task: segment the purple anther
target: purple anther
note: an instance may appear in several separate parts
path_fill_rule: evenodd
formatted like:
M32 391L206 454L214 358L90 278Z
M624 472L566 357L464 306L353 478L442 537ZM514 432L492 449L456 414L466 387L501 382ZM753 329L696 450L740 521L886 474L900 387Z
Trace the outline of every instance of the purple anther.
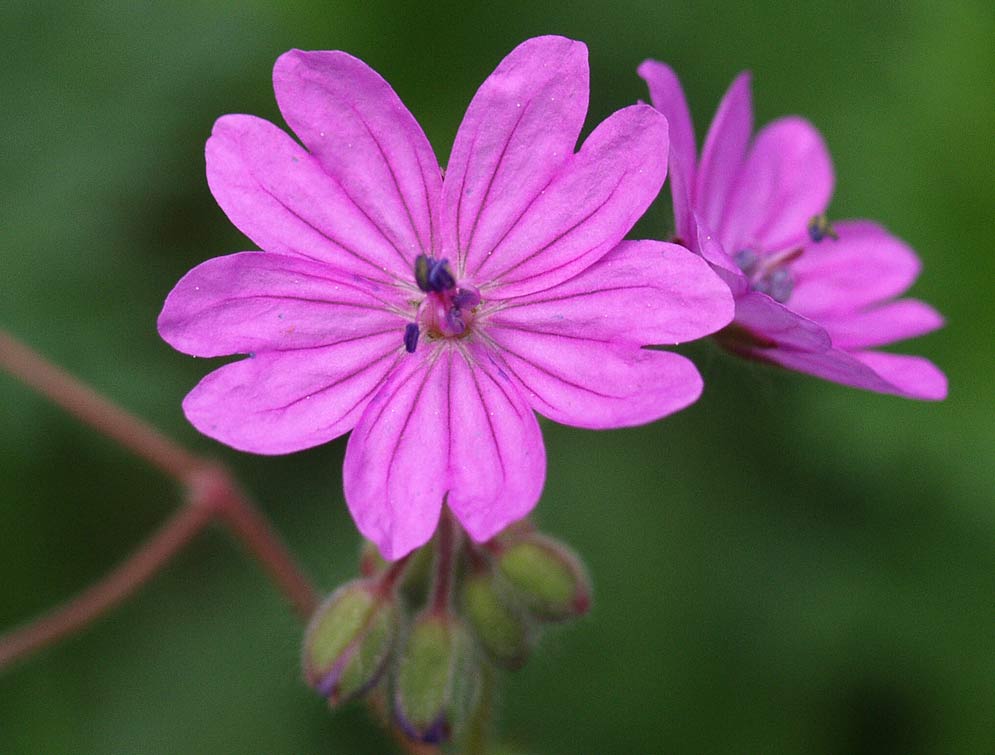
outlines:
M480 303L480 295L476 290L472 289L460 288L453 298L453 305L461 310L466 309L471 309Z
M436 292L441 292L450 290L455 287L455 280L449 268L448 259L434 260L429 259L429 263L428 278L427 278L429 289Z
M758 257L752 250L744 248L736 252L733 256L733 260L739 269L748 275L754 271L759 261Z
M420 289L426 293L430 291L429 277L429 273L431 266L431 260L427 255L421 254L416 259L414 267L414 272L416 283Z
M416 349L419 336L419 326L415 323L409 323L405 326L404 337L403 339L405 348L408 353L414 353Z
M446 329L450 335L460 335L466 330L466 324L461 311L458 307L454 306L447 311L445 317Z

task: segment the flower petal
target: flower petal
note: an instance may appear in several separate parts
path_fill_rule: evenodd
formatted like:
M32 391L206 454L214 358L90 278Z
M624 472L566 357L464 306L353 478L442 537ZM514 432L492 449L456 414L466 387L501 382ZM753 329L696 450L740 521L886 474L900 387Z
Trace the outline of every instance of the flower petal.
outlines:
M472 365L454 348L448 354L449 384L447 388L449 407L451 488L447 500L450 508L473 539L480 542L490 539L511 523L528 514L539 500L545 477L545 452L540 429L534 413L522 397L518 388L506 375L502 377L482 347L470 347L469 354Z
M873 351L853 352L854 357L868 366L898 389L904 396L925 400L941 400L946 399L948 388L946 375L930 361L921 357Z
M611 428L644 424L679 410L694 402L700 394L703 385L700 376L690 361L676 354L637 348L627 345L575 339L552 333L541 333L495 327L487 332L499 348L499 358L505 373L510 373L520 384L532 408L546 417L564 424L595 429Z
M588 138L581 149L530 206L515 225L473 272L476 284L489 286L488 297L502 299L539 291L569 279L592 264L617 245L657 195L666 175L667 149L667 124L664 117L647 105L636 105L618 111L601 123Z
M450 446L447 391L449 383L445 360L439 358L441 349L422 348L406 358L369 403L348 441L343 470L345 498L356 524L363 535L377 544L384 558L393 561L427 542L434 532L448 484L448 450Z
M822 316L850 313L900 294L908 288L918 275L921 265L914 252L903 242L878 225L869 221L845 221L834 224L840 240L826 239L819 243L806 245L804 253L792 263L791 271L794 278L794 290L787 304L794 310L807 317L818 320Z
M946 396L946 378L934 365L924 358L875 352L859 352L852 354L840 349L832 349L819 353L778 349L759 349L752 352L754 357L786 368L849 386L877 392L918 399L939 400Z
M275 96L285 120L329 175L399 251L410 267L418 253L431 253L436 247L442 179L438 161L423 131L388 83L365 63L341 51L307 52L293 49L278 58L273 73Z
M505 301L489 321L503 328L556 334L566 338L626 342L636 346L647 344L674 344L700 338L726 325L732 317L733 302L728 288L701 257L678 245L652 241L625 241L575 278L544 291Z
M751 292L736 299L735 325L743 328L763 340L768 340L782 349L789 349L813 352L821 352L831 348L831 339L825 329L818 324L797 314L765 294L756 292Z
M823 213L832 195L834 179L833 168L828 150L820 134L809 122L797 117L786 117L769 124L758 133L743 169L729 198L718 235L720 242L731 254L744 247L775 252L804 241L808 223L813 216Z
M669 125L670 151L669 174L673 203L676 235L685 243L693 243L694 228L691 217L691 191L695 184L697 151L694 129L686 98L676 73L666 64L648 59L638 68L638 74L648 85L652 105L667 118Z
M356 338L334 345L299 350L266 352L222 367L207 375L184 399L183 408L188 420L202 433L239 450L262 454L283 454L322 444L350 430L358 420L367 403L390 372L405 357L398 330Z
M213 195L233 223L265 251L297 255L317 260L355 274L387 280L393 277L411 281L411 266L401 252L323 169L316 160L281 130L267 121L248 115L229 115L218 119L206 146L207 178Z
M460 271L474 271L572 155L587 111L589 88L587 49L584 44L560 37L546 36L527 40L512 51L498 66L476 93L458 131L447 169L444 191L444 211L446 240L444 256L457 257Z
M834 345L847 350L862 349L884 345L925 334L943 326L943 317L930 305L916 299L902 299L865 311L824 319L822 323L830 334Z
M369 335L391 332L399 339L406 323L395 306L397 289L367 281L358 284L351 276L340 274L328 266L295 256L255 252L245 252L208 260L189 271L177 284L167 298L158 320L159 333L171 346L187 354L204 357L278 350L282 351L328 345Z
M721 101L704 143L696 177L692 201L695 210L710 230L720 228L727 209L729 198L744 161L753 127L753 120L750 73L744 72L735 79Z

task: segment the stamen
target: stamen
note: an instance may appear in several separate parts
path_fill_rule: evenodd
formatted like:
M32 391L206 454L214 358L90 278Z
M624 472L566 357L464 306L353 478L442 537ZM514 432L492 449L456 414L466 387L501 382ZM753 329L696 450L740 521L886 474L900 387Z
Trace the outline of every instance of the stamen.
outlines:
M425 254L421 254L416 259L414 267L414 274L416 283L421 290L427 293L432 292L440 293L444 291L448 291L455 287L455 280L449 267L447 259L437 260Z
M839 237L829 222L825 213L812 217L808 224L808 234L812 241L816 243L820 242L827 237L832 238L835 242Z
M734 262L745 274L750 275L755 269L759 261L758 257L752 249L745 248L736 252L733 258Z
M455 336L461 335L466 329L466 324L460 308L454 306L446 312L445 319L448 332Z
M453 299L453 306L459 309L470 309L476 306L480 303L480 295L475 289L459 288Z
M414 353L416 349L420 331L419 330L419 326L415 323L408 323L405 327L404 336L403 340L405 348L408 353Z

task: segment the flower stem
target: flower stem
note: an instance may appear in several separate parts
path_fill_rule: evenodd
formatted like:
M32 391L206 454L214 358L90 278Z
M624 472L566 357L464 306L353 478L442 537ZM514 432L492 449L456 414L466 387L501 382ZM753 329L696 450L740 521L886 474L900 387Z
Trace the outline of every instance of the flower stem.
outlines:
M180 510L154 535L128 559L119 565L100 582L88 588L65 604L25 626L0 636L0 668L50 645L84 627L113 606L127 598L162 567L202 530L212 514L209 508L189 504Z
M301 618L308 619L317 604L315 589L261 513L239 490L226 469L217 463L205 461L118 406L0 329L0 366L90 426L175 479L187 491L188 504L176 514L132 556L103 579L60 608L27 625L0 636L0 669L81 629L132 594L172 559L188 543L215 518L228 528L264 568Z
M435 565L435 576L432 592L432 612L438 615L447 613L450 607L457 534L452 516L444 504L439 521L437 535L437 549Z

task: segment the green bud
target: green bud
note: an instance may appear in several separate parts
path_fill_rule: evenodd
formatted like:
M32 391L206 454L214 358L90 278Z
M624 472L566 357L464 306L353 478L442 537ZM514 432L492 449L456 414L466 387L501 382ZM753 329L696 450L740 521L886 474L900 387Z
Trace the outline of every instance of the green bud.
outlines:
M389 564L381 555L377 546L371 541L363 540L360 550L359 559L359 573L364 577L371 577L378 576L385 571Z
M510 669L520 668L526 661L534 642L534 633L532 623L510 592L508 585L492 570L471 571L465 578L462 587L462 599L464 614L486 653L495 663Z
M457 619L451 615L426 612L419 616L412 626L399 662L394 692L394 714L399 726L414 740L430 744L440 744L454 736L474 705L477 694L477 659L470 637Z
M390 595L382 595L375 582L370 580L355 580L342 585L317 609L308 626L303 647L303 668L306 681L334 706L363 694L377 683L387 663L398 631L399 611L396 600Z
M514 590L515 594L536 618L546 621L559 621L585 614L589 610L591 599L591 587L586 571L577 556L565 545L551 538L533 533L503 544L497 556L498 569Z

